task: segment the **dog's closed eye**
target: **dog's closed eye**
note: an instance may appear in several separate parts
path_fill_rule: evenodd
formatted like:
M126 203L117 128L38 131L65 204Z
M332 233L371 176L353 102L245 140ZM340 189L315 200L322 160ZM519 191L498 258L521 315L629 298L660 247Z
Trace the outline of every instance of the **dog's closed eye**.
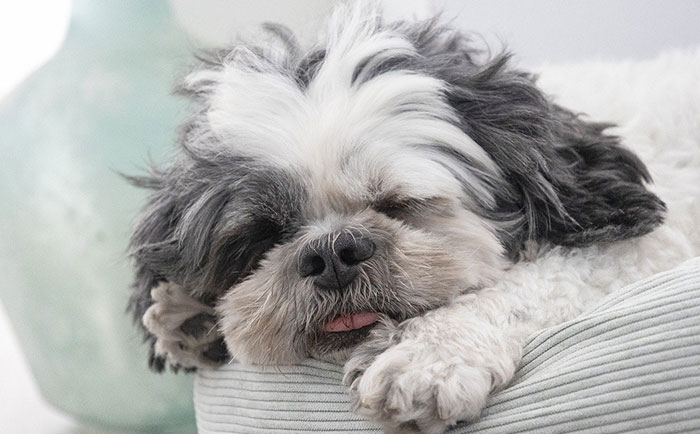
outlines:
M410 211L410 204L406 201L401 201L389 199L380 201L372 205L372 208L376 211L394 219L400 220L406 216Z
M209 259L214 265L211 270L208 283L212 291L217 292L224 290L246 277L257 269L260 261L266 252L278 244L287 241L293 236L297 229L294 225L286 225L267 219L257 219L245 225L237 227L230 235L221 237L215 244Z
M437 197L421 198L405 198L389 197L380 200L372 204L372 209L393 219L405 221L411 218L431 213L445 212L448 204L446 199Z

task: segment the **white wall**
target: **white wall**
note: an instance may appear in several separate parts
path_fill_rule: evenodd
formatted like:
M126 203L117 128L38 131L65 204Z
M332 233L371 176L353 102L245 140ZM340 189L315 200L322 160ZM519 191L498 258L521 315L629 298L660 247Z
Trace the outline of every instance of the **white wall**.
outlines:
M642 59L652 57L661 51L671 48L700 47L700 0L529 0L525 1L509 0L435 0L434 8L444 7L447 16L457 16L456 23L465 28L484 34L489 42L497 46L499 39L505 42L525 64L539 64L546 61L559 62L569 62L592 59Z
M70 6L70 0L0 0L0 98L8 92L30 73L46 61L58 48L66 32Z
M591 59L644 59L670 48L700 46L700 0L406 0L384 0L385 7L392 16L425 16L427 12L444 9L446 18L456 17L455 23L465 29L479 33L496 49L505 41L524 64L537 65L545 61L570 62ZM210 44L231 40L236 30L264 20L277 19L308 35L320 21L320 17L329 10L333 0L257 0L172 0L180 19L199 38Z

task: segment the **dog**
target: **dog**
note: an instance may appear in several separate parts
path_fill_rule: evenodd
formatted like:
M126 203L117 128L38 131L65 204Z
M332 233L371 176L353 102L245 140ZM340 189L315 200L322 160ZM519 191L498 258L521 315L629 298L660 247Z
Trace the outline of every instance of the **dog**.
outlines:
M386 22L374 3L341 4L329 19L328 30L317 45L304 49L285 27L268 25L264 42L244 42L202 58L199 67L185 78L178 90L192 101L191 115L182 127L177 154L171 164L130 180L152 192L134 228L130 245L136 275L129 306L150 347L149 365L155 370L213 368L232 359L251 364L290 364L311 356L344 364L353 410L381 424L385 431L441 433L455 423L477 419L489 394L506 386L516 370L524 343L533 332L574 317L616 287L672 266L697 253L700 240L693 230L693 219L700 215L700 184L700 173L683 169L683 156L658 162L656 173L670 178L653 192L650 173L642 160L609 131L611 124L595 122L558 105L537 86L535 76L514 67L508 53L489 57L463 33L436 18L419 22Z

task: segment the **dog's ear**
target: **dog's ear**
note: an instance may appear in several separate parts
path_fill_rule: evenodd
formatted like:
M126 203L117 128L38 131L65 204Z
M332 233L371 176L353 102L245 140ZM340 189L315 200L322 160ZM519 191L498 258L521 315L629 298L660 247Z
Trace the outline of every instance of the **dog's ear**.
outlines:
M189 258L202 257L203 252L184 252L185 241L190 249L204 248L206 233L212 231L214 210L193 214L191 205L192 197L198 193L187 188L177 189L174 185L184 186L176 180L179 170L173 168L167 171L153 170L149 176L126 178L135 185L153 191L134 228L130 243L130 251L135 267L135 278L129 303L129 308L136 322L144 332L144 339L150 345L149 366L157 372L162 372L168 365L175 371L182 369L190 371L199 366L217 366L230 358L223 341L217 330L213 307L214 298L195 290L198 273L193 271L199 266ZM202 233L184 233L183 228L183 219L198 219L188 226L199 228ZM212 200L207 204L198 205L214 207L219 206ZM198 244L185 239L195 237L199 240Z
M489 218L510 223L503 232L505 245L511 255L516 256L526 240L544 240L567 246L586 246L598 243L606 243L646 234L663 221L665 204L644 186L650 179L650 175L641 160L621 145L618 138L603 132L610 125L587 122L580 117L552 103L536 86L534 77L508 67L508 55L502 55L482 66L462 64L460 68L448 67L442 71L443 79L449 83L448 99L460 116L462 129L491 156L502 172L502 182L494 186L497 205L483 213Z
M597 243L607 243L647 234L663 222L666 209L664 202L644 185L651 182L651 177L643 162L631 151L622 146L618 137L604 132L613 125L582 121L580 117L557 106L552 106L552 127L557 158L549 165L560 164L563 170L551 170L552 184L565 214L546 223L548 215L539 215L537 225L543 228L541 235L556 244L570 246L585 246Z

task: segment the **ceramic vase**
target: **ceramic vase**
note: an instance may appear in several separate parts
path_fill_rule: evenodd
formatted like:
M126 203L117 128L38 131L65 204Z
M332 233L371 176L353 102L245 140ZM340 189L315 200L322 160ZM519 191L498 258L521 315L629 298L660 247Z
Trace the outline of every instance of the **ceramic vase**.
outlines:
M126 432L194 432L191 381L186 375L155 375L146 368L146 349L126 310L131 274L125 251L130 225L145 195L129 185L118 174L143 172L149 154L156 162L165 156L172 144L185 103L170 94L178 71L185 69L189 60L189 45L170 15L168 3L161 0L76 0L67 39L58 54L5 99L0 106L0 295L44 399L80 420L96 426Z

